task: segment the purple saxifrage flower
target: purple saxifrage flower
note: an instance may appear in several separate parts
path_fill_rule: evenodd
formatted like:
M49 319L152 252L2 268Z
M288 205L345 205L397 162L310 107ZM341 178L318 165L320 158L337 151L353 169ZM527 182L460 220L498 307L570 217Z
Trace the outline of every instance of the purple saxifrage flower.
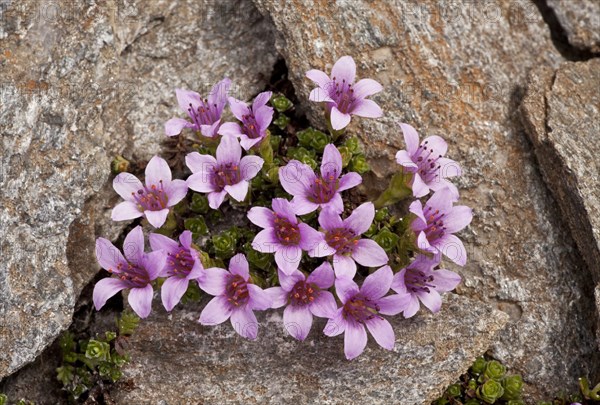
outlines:
M309 166L296 160L291 160L286 166L279 168L279 178L282 186L289 194L293 195L292 203L297 215L304 215L314 211L319 208L329 208L338 213L343 212L343 203L340 192L356 186L362 182L362 178L359 174L354 172L348 173L340 177L342 170L342 158L340 152L332 143L325 147L319 175L318 177Z
M107 239L101 238L96 239L96 256L100 266L110 272L115 277L104 278L96 283L93 293L93 300L96 310L100 310L109 298L124 289L130 289L128 301L133 310L142 318L146 318L151 311L151 303L153 296L152 281L159 277L166 262L166 257L162 251L156 251L148 253L144 253L144 236L141 226L137 226L125 237L123 248L126 257Z
M264 229L255 236L252 246L255 250L265 253L275 253L275 260L279 268L287 275L298 269L299 264L302 257L302 251L308 251L314 248L322 240L323 235L306 224L299 222L290 202L282 198L275 198L272 202L273 211L264 207L253 207L248 213L248 217L252 223Z
M266 105L271 97L272 92L262 92L254 100L250 107L246 103L229 96L229 102L231 110L235 117L242 123L241 127L236 123L224 123L219 132L222 135L231 135L240 138L240 143L245 150L248 150L263 140L267 133L267 129L272 120L274 111L272 107Z
M275 287L265 290L273 300L272 308L279 308L286 305L283 315L284 326L290 335L299 340L305 340L311 328L313 315L324 318L333 318L338 308L334 296L327 289L333 286L334 280L334 274L330 264L325 262L306 277L303 273L297 270L288 275L279 270L279 280L281 287Z
M440 292L446 292L451 291L461 282L461 277L457 274L451 271L444 269L434 270L434 267L439 266L439 261L428 257L424 255L419 255L412 263L395 275L391 287L395 291L401 295L407 295L411 298L403 312L404 317L409 318L416 314L420 307L419 300L435 314L440 310L442 302Z
M369 202L358 206L347 219L342 220L340 215L328 209L322 210L318 219L320 225L325 231L324 237L320 244L308 253L310 257L320 257L333 255L333 264L337 278L353 278L357 271L356 262L364 266L371 267L382 266L388 262L388 258L383 248L372 239L361 239L361 235L368 230L372 223L375 215L374 205Z
M204 325L215 325L220 324L230 318L232 325L237 333L246 338L256 339L258 332L258 325L253 310L265 310L271 307L272 301L269 295L263 290L250 282L249 266L246 257L242 254L238 254L230 259L229 271L219 268L212 268L206 269L203 275L199 280L200 287L209 294L215 296L207 305L201 313L199 322Z
M450 189L457 199L458 197L458 191L455 185L445 179L449 177L460 176L462 172L460 166L454 161L444 157L447 150L447 144L440 136L432 136L425 138L423 142L419 144L419 136L416 130L408 124L400 123L400 126L403 132L406 145L406 150L401 150L396 153L396 162L404 167L405 171L414 174L411 186L415 197L419 198L428 194L430 189L437 191L446 187Z
M350 360L360 355L366 346L367 340L366 326L379 345L388 350L392 350L395 342L395 335L390 323L380 315L395 315L403 311L409 299L407 295L402 296L397 294L385 296L389 291L393 277L393 272L389 266L384 266L367 277L360 288L352 279L337 279L335 284L336 292L343 306L337 310L335 314L328 322L324 330L326 336L336 336L345 332L344 344L345 357Z
M166 258L166 264L160 277L168 277L161 286L161 296L164 307L167 311L171 311L180 300L187 290L189 282L198 278L202 275L203 268L196 250L191 246L192 242L192 233L186 229L179 237L179 243L161 234L149 234L150 245L154 251L162 251Z
M410 226L417 236L417 248L436 254L443 254L458 265L464 266L466 262L466 250L460 239L453 234L465 228L472 221L472 209L466 206L452 206L455 199L454 193L448 187L435 192L423 206L420 200L415 200L410 206L408 210L417 217L411 222Z
M365 98L381 91L383 87L373 79L363 79L354 84L356 73L356 66L352 57L343 55L334 65L331 72L331 78L321 70L311 70L306 73L307 77L320 86L312 90L309 97L311 101L326 102L330 117L332 128L337 131L345 128L350 122L352 115L370 118L377 118L383 115L381 108L373 101Z
M249 186L249 181L256 176L263 166L264 160L258 156L248 155L241 158L242 149L237 139L232 136L226 135L221 138L220 143L216 150L216 158L210 155L201 155L197 152L192 152L186 156L186 164L193 173L186 181L190 189L203 193L208 193L209 206L214 209L218 209L227 194L237 201L243 201L246 197Z
M149 162L145 171L145 186L133 175L129 173L121 173L115 177L113 184L114 190L125 200L112 209L112 219L116 221L128 220L144 216L153 227L160 228L166 220L170 208L178 203L186 196L188 189L186 182L182 180L172 180L171 171L166 161L155 155Z
M208 97L203 100L199 94L195 92L182 89L176 89L177 100L181 109L187 112L191 122L180 118L171 118L165 125L165 132L167 136L174 136L179 135L184 128L190 128L196 131L200 131L203 136L211 138L216 137L221 124L221 118L223 110L227 102L227 96L231 83L230 79L225 78L213 87Z

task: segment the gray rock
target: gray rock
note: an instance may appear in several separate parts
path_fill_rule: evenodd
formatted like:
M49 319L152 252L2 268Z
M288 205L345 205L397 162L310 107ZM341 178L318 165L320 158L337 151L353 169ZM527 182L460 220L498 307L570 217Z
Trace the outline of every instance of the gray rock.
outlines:
M383 107L386 116L379 120L353 120L348 130L361 137L377 177L365 181L375 196L385 182L380 181L394 171L393 154L404 145L401 133L394 123L398 120L410 123L425 135L440 134L448 140L450 156L462 164L464 175L458 182L463 203L474 208L474 222L461 236L466 242L469 258L467 266L458 270L466 280L457 292L495 305L511 315L511 322L494 343L492 353L525 378L528 397L536 399L553 395L557 389L575 388L578 376L592 374L600 363L594 335L595 323L588 315L594 311L593 292L586 266L579 254L558 208L540 174L517 110L530 68L540 66L557 67L562 60L551 41L548 29L534 4L527 1L498 0L485 2L389 1L384 2L359 0L315 3L310 0L287 2L272 0L254 0L260 11L272 19L279 33L276 45L286 59L296 91L308 107L313 122L321 124L322 106L306 102L313 85L303 74L312 68L329 70L336 58L351 54L357 62L358 76L374 78L384 85L384 91L372 98Z
M305 342L297 342L283 330L281 311L273 311L259 318L260 326L258 340L251 342L236 335L229 322L216 327L204 327L196 323L201 308L186 307L169 315L159 309L140 325L131 339L131 363L125 366L123 384L117 385L112 396L118 403L129 404L259 403L263 404L306 403L338 404L345 403L367 403L376 404L399 403L405 405L430 403L488 347L507 320L507 315L488 306L453 294L448 294L441 313L435 316L424 312L409 320L402 320L400 315L391 319L397 336L394 352L384 351L371 339L364 354L352 361L346 361L343 352L343 336L329 338L321 333L325 323L317 321Z
M111 158L118 153L142 161L158 151L165 120L179 113L174 92L175 87L186 87L206 93L211 85L226 75L234 81L233 96L246 97L262 89L272 70L276 58L269 26L250 2L235 0L220 1L159 0L151 2L131 1L86 2L3 1L0 7L0 39L2 43L0 90L0 119L2 130L1 212L0 327L0 379L32 360L70 323L74 304L82 288L97 271L93 252L95 236L116 237L123 225L110 223L110 209L119 200L108 182Z
M521 109L526 127L534 146L544 177L559 203L564 217L568 222L573 236L596 281L600 281L600 159L598 155L600 151L600 123L597 118L600 114L600 60L593 59L587 62L575 63L565 63L556 71L545 69L533 73Z
M600 2L593 0L547 0L547 4L553 9L560 24L566 32L570 44L580 49L587 50L594 52L600 52Z

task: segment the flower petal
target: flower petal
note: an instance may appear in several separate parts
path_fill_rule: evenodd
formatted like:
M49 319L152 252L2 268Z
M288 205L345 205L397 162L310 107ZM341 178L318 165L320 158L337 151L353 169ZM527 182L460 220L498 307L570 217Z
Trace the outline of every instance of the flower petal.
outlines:
M158 228L162 227L166 220L169 212L168 207L159 211L150 211L148 210L144 211L144 215L145 215L148 221L153 227Z
M371 239L359 239L352 255L353 260L366 267L375 267L385 265L389 260L385 250L381 246Z
M434 245L439 251L449 259L460 266L465 266L467 258L467 253L465 248L462 242L459 238L451 234L447 234L437 241Z
M155 251L143 255L141 263L147 273L149 280L153 280L159 277L163 272L164 268L166 264L167 256L164 251Z
M354 95L356 98L363 99L366 97L373 95L382 91L384 87L379 83L373 79L365 78L367 79L362 79L357 82L353 87L354 91Z
M219 209L219 208L227 194L228 193L224 190L218 192L216 191L210 192L207 197L209 202L209 207L216 210ZM191 186L189 187L193 189Z
M409 212L410 212L417 216L417 217L420 221L419 226L426 227L426 223L427 221L425 217L423 212L423 208L422 204L420 200L415 200L410 204L409 208Z
M243 149L247 151L248 151L261 142L264 138L264 133L262 137L255 138L251 138L246 135L247 134L244 134L240 135L240 144Z
M99 237L96 241L96 248L95 252L97 260L101 267L112 272L118 273L117 268L119 264L126 264L126 261L122 254L109 240Z
M235 137L227 135L223 135L219 144L216 150L216 156L218 164L226 164L228 163L239 164L241 158L242 150L238 140Z
M309 100L315 102L334 102L334 101L330 96L328 91L320 87L319 87L312 90L309 96Z
M238 183L231 185L225 185L224 190L232 197L237 201L240 202L244 201L248 193L249 185L248 181L243 180Z
M439 136L435 135L434 136L430 136L424 139L423 143L426 144L427 149L431 149L434 156L444 156L447 152L448 146L445 140Z
M183 128L188 128L193 127L192 123L184 119L180 118L172 118L165 123L165 134L170 137L179 135L182 132Z
M233 311L231 315L231 323L235 331L243 337L253 340L257 338L258 332L258 323L254 314L252 310L248 306L244 306Z
M279 269L281 269L283 273L287 274L291 274L293 271L298 269L300 262L302 258L302 250L297 246L283 246L275 252L275 260L277 264Z
M351 279L355 276L357 268L356 263L350 256L335 254L333 257L333 267L337 278L347 278Z
M161 297L163 305L168 312L169 312L178 304L185 293L188 287L189 280L185 278L174 277L170 277L166 279L161 287Z
M443 213L446 213L451 210L454 200L452 191L447 188L443 189L435 192L427 201L425 205L432 208L434 210L438 210Z
M351 114L366 118L378 118L383 116L383 112L380 106L372 100L366 99L358 101L353 105L351 110Z
M335 287L336 293L343 305L350 299L360 292L358 285L351 279L347 278L337 278L335 281Z
M214 267L206 269L201 276L198 281L200 288L210 295L217 296L221 295L225 293L227 283L230 273L224 269Z
M344 226L354 231L355 235L360 235L367 231L370 227L374 219L375 213L375 209L373 203L369 202L364 203L355 209L349 217L344 220Z
M351 120L351 115L346 113L342 113L336 106L332 106L330 117L332 128L335 130L341 130L345 128L349 124Z
M246 103L233 97L228 97L229 105L231 111L237 119L241 121L243 120L243 116L251 114L251 110Z
M412 294L407 294L410 298L406 307L404 311L403 312L404 317L407 318L413 317L418 311L420 308L420 302L417 296Z
M291 336L301 341L305 339L309 333L312 325L312 314L307 307L302 306L288 305L285 309L283 315L283 320L285 328Z
M195 111L199 107L201 102L201 98L199 94L195 92L183 89L176 89L176 95L178 102L179 106L181 110L189 113L188 111L190 107Z
M294 206L287 200L283 198L274 198L272 201L272 207L274 212L280 216L282 216L287 219L290 223L295 224L299 223L297 217L296 219L296 214L294 210Z
M224 105L227 101L227 94L229 91L231 84L231 80L226 77L213 86L207 98L210 105L217 104L218 108L222 109Z
M334 317L336 312L338 308L334 297L332 293L328 291L320 291L319 294L313 302L308 306L312 314L318 317L325 318L330 318Z
M415 128L408 124L402 123L398 123L403 133L407 152L412 156L415 154L419 146L419 136Z
M274 108L267 106L263 106L254 111L255 120L259 128L261 134L268 128L272 121L274 113Z
M143 232L142 227L138 225L129 232L126 236L123 243L123 251L126 258L130 261L136 263L140 263L142 256L144 253L144 236Z
M411 294L406 293L402 294L393 294L382 298L378 301L379 311L380 314L393 316L398 314L406 309L410 303L412 299Z
M328 179L334 180L339 177L342 171L342 158L340 152L334 144L329 144L325 146L323 154L322 162L320 168L322 177Z
M105 278L98 281L94 287L93 294L93 299L94 305L97 311L98 311L105 305L106 301L120 291L126 288L126 286L121 280L114 278Z
M312 257L324 257L333 255L336 251L333 247L329 246L325 239L323 238L314 248L308 251L309 256Z
M341 218L339 214L334 211L330 209L324 209L319 213L318 221L320 226L327 231L332 231L338 228L344 227L344 223Z
M298 282L306 280L304 274L298 270L293 271L290 275L284 273L280 270L278 270L279 282L281 286L285 291L290 292Z
M243 133L239 124L238 123L230 122L226 122L221 125L218 130L218 134L224 136L231 136L236 138L241 136Z
M123 199L128 200L134 201L132 194L136 194L140 190L144 188L142 183L137 177L132 174L124 172L117 175L113 181L113 188Z
M263 253L273 253L277 251L279 246L280 246L280 242L277 237L273 228L266 228L259 232L255 237L252 243L252 248L257 251Z
M272 303L271 308L275 309L283 306L287 304L288 298L289 293L280 287L272 287L264 290L266 294L270 297Z
M449 270L443 269L433 271L433 279L432 283L435 287L434 288L439 292L446 292L454 290L458 285L461 281L461 277L456 273Z
M199 172L189 176L186 181L187 185L191 190L196 191L202 193L211 193L216 192L216 188L211 180L213 176L206 173Z
M247 286L249 294L249 301L248 305L254 310L265 310L271 308L273 302L269 294L268 294L262 289L256 285L248 283Z
M314 203L310 201L304 196L296 195L291 202L297 215L303 215L308 214L318 209L319 205Z
M273 227L274 215L273 211L267 208L263 207L252 207L249 211L247 215L248 219L254 224L262 228L269 228Z
M351 56L343 56L335 62L331 72L331 77L335 79L340 83L345 80L345 82L350 84L354 83L355 78L356 74L356 64Z
M168 197L168 206L170 207L176 205L186 197L188 191L188 187L186 181L182 180L173 180L168 186L166 193Z
M421 291L416 293L420 300L426 307L430 309L432 313L438 313L441 308L442 301L439 293L433 289L429 289L429 293Z
M342 314L343 308L339 308L335 314L327 323L323 331L324 335L331 337L336 336L344 332L346 327L347 323Z
M374 318L366 320L365 323L371 334L375 339L378 344L383 348L391 351L394 347L395 341L395 335L391 325L387 320L378 317L374 317Z
M242 276L244 280L248 280L250 276L249 269L249 265L245 255L241 253L234 255L230 260L229 265L229 270L231 274L238 275Z
M447 232L454 233L460 231L471 223L473 216L471 208L466 206L454 206L451 211L446 214L443 221Z
M306 72L306 77L313 81L315 83L320 87L323 89L327 89L330 85L331 80L329 76L324 72L320 70L314 69L313 69Z
M310 185L314 183L315 179L315 174L311 167L296 160L291 160L287 165L280 168L279 171L279 176L280 182L285 191L294 196L303 195L310 189Z
M134 219L143 216L143 211L139 211L139 207L136 203L129 201L123 201L113 208L111 215L111 219L114 221L121 221Z
M232 305L228 301L226 297L222 296L217 296L210 301L203 310L200 315L199 322L203 325L217 325L222 323L228 319L231 315L232 311Z
M397 163L406 168L414 168L414 169L418 168L418 166L412 159L412 158L409 153L405 150L400 150L396 153L395 158Z
M419 173L414 173L414 175L411 187L413 192L413 195L418 198L424 197L425 196L429 193L430 189L427 184L423 181Z
M318 246L324 239L324 234L317 231L308 225L304 223L300 223L298 224L300 235L300 239L299 246L305 251L310 251Z
M166 186L172 179L172 175L171 170L166 161L158 156L154 156L148 163L145 170L145 185L149 188L153 185L158 186L161 182Z
M129 304L135 313L141 318L146 318L150 314L153 295L152 285L149 284L142 288L132 288L129 293L128 298Z
M394 276L390 266L384 266L379 269L365 278L360 290L363 295L373 300L376 300L386 295L389 291Z
M203 174L207 176L212 173L215 169L217 165L217 161L213 156L209 155L202 155L197 152L192 152L187 154L185 158L186 164L194 174L199 173Z
M247 155L242 158L240 162L240 172L243 180L250 180L256 176L260 171L264 164L264 160L258 156L252 155Z
M260 108L266 105L269 101L272 96L272 92L270 91L265 91L267 92L262 92L257 95L254 100L252 106L252 110L255 112Z
M309 283L314 283L318 287L322 289L327 289L333 286L335 277L331 264L328 262L324 262L314 270L310 273L306 280Z
M347 359L351 360L355 358L361 354L364 350L366 346L367 342L367 334L364 326L355 322L347 322L345 330L344 343L344 351Z
M394 275L393 280L391 285L391 289L392 289L399 294L403 294L407 292L407 289L405 279L405 275L407 271L407 268L403 268L402 270Z
M344 191L354 187L362 183L362 177L359 173L351 172L341 176L339 183L338 192Z

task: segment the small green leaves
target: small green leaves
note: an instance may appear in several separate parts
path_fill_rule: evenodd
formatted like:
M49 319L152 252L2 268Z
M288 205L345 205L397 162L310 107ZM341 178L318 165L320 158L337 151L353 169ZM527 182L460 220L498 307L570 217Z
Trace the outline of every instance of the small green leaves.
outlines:
M522 393L523 381L520 375L511 375L506 377L502 380L502 384L504 389L504 394L501 399L508 400L520 400Z
M274 126L275 125L282 130L283 130L286 128L290 121L290 118L283 114L280 114L278 118L273 121Z
M474 363L471 367L471 373L472 373L478 376L484 373L485 369L486 369L487 361L482 357L478 357Z
M212 237L212 242L215 254L217 258L225 260L230 258L236 253L237 239L237 232L233 229L231 229L226 231Z
M293 107L293 103L283 95L281 94L277 94L272 97L270 101L272 106L280 113L282 113L288 110Z
M0 405L7 405L8 403L8 399L6 395L4 394L0 394Z
M192 236L195 240L201 236L208 234L208 228L203 217L199 216L193 218L189 218L184 221L184 225L185 229L192 232Z
M120 173L127 172L129 171L130 166L130 162L120 155L118 155L112 160L111 165L111 169L112 173L116 175Z
M351 160L349 166L349 170L352 171L359 173L361 175L370 171L370 167L364 155L360 154L359 155L355 155Z
M117 324L118 332L119 336L129 336L133 334L139 323L140 319L137 315L132 312L124 311L121 315L121 317L117 319L116 324Z
M379 233L373 236L372 239L376 242L388 253L392 251L396 246L400 239L400 237L396 234L391 231L387 227L382 229Z
M487 379L492 379L500 382L505 375L506 373L506 367L496 360L492 360L487 363L486 368L484 372L484 377Z
M504 394L504 390L502 386L498 381L494 380L488 380L482 385L477 389L477 397L483 401L489 404L494 404L496 400L500 399L500 397Z
M312 128L308 128L301 131L296 132L296 138L297 136L300 145L305 148L311 149L321 154L327 144L331 143L330 137L326 134L320 131L316 130Z
M194 212L200 214L204 214L208 213L210 208L209 205L207 197L205 195L197 193L194 193L191 200L190 209Z
M89 359L94 359L102 361L110 361L110 346L107 342L91 339L88 343L86 347L85 353L85 357Z

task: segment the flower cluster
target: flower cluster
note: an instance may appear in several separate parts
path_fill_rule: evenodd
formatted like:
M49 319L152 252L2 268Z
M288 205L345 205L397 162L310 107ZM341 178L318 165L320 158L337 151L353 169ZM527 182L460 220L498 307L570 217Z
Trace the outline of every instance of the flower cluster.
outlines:
M441 293L453 290L461 280L455 272L440 268L444 257L461 266L466 263L466 249L455 233L469 225L473 215L468 207L456 205L458 189L446 179L461 174L458 164L444 156L448 147L440 136L427 137L421 144L415 128L400 123L407 147L396 155L399 170L384 193L374 202L366 201L360 186L368 166L357 139L343 135L353 116L376 118L384 114L378 104L366 98L382 91L382 86L371 78L356 81L356 66L352 57L344 56L335 63L330 76L319 70L311 70L305 75L319 86L310 93L311 101L324 102L330 135L314 129L286 130L294 123L285 113L294 107L286 97L263 91L249 104L228 96L231 80L221 80L206 99L191 91L177 89L177 100L190 119L173 118L164 125L167 137L180 136L185 128L196 133L196 142L183 158L190 173L186 179L173 180L168 161L156 156L147 164L144 183L131 173L118 173L112 185L124 200L113 209L113 220L129 220L142 217L156 230L148 235L151 251L146 253L142 225L136 226L125 238L122 253L106 239L98 238L95 249L100 265L113 276L99 280L94 290L94 303L98 310L116 293L127 288L129 305L142 319L150 314L154 287L160 287L163 307L170 312L194 287L213 297L200 313L199 323L212 326L230 320L235 332L251 340L258 336L258 323L254 312L283 307L283 326L292 337L304 341L313 326L313 316L326 319L325 336L345 335L344 353L349 360L359 356L367 345L367 330L381 347L392 351L395 343L394 329L386 317L402 313L407 318L417 314L421 302L434 313L441 309ZM229 220L240 224L214 235L210 229ZM238 122L222 122L227 105ZM393 205L404 199L413 199L412 204Z

